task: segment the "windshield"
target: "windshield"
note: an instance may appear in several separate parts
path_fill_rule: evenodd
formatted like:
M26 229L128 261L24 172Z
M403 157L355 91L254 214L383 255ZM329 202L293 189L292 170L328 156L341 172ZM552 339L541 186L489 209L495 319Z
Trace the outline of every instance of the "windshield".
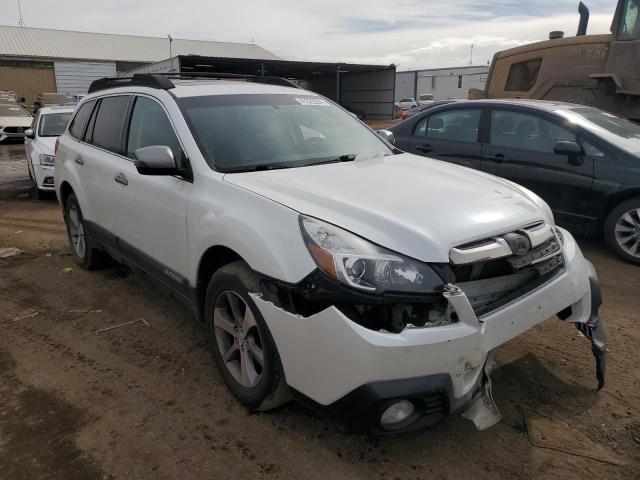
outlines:
M30 117L29 113L17 104L0 104L0 116L5 117Z
M559 114L571 121L583 127L616 146L635 154L640 153L640 125L606 112L601 111L597 109L588 107L577 107L569 109L555 111Z
M38 133L40 137L54 137L59 136L64 132L73 112L65 112L63 113L55 113L42 115L39 126L39 131Z
M351 115L326 99L301 92L300 95L224 95L180 98L178 102L203 155L217 170L230 172L255 169L260 166L278 168L302 166L334 160L345 161L359 154L391 155L390 150L380 138Z
M44 104L51 105L63 105L76 103L75 99L66 94L54 93L46 93L41 95L38 99Z

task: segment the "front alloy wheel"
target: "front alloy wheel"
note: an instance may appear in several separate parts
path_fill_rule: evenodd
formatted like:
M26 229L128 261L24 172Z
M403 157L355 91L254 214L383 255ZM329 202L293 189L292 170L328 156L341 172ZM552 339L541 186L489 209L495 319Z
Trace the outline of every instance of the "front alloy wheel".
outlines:
M254 315L248 305L238 294L227 290L218 295L215 304L213 319L216 341L226 368L236 381L246 388L254 388L260 380L262 374L264 362L263 343Z
M637 208L624 213L617 221L615 227L615 237L617 242L621 249L630 255L640 258L640 208Z
M640 198L633 198L622 203L613 209L607 218L604 227L605 238L609 247L615 251L623 259L631 263L640 264Z
M251 297L251 293L261 291L259 279L245 262L235 261L220 268L211 278L207 289L205 301L205 315L210 342L215 363L227 387L244 405L253 410L270 410L288 401L289 395L282 365L274 339L260 311Z

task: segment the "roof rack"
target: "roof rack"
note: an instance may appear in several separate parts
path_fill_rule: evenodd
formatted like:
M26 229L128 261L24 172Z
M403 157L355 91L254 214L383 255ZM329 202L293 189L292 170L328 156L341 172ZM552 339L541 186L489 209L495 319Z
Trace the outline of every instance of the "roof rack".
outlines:
M250 82L284 86L296 88L300 88L297 84L287 79L279 77L250 75L230 73L202 72L170 72L166 73L140 74L135 74L131 77L103 78L93 81L89 87L88 93L93 93L97 91L113 88L128 86L141 86L166 90L176 87L170 79L240 79Z

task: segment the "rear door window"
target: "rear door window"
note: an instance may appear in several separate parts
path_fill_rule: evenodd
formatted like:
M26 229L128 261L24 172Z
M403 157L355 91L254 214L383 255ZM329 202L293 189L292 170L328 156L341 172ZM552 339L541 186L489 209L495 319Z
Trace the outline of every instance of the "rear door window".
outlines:
M84 132L96 102L97 101L93 100L85 103L80 106L76 114L73 119L69 128L69 132L71 136L78 140L82 140Z
M92 132L91 143L96 146L117 153L121 153L122 129L130 97L131 96L114 96L102 98L95 119Z
M416 126L414 132L414 136L465 142L476 142L477 140L481 114L481 109L473 109L469 110L454 110L435 114L420 121Z

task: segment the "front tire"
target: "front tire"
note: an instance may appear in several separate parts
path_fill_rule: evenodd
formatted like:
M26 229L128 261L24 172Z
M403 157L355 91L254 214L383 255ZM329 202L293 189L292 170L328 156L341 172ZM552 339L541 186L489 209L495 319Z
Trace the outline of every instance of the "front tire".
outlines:
M70 247L74 258L77 264L82 268L86 270L91 270L99 268L105 265L108 260L107 254L94 246L92 241L86 235L86 229L84 219L77 199L75 194L70 194L65 203L64 218L66 224Z
M604 229L604 234L607 245L620 257L627 262L640 265L640 197L625 201L613 209L608 216L605 222Z
M208 286L206 295L205 316L210 343L216 365L225 383L231 392L248 408L261 411L273 409L287 402L289 395L282 365L274 340L259 310L248 292L260 292L259 280L253 271L243 261L237 261L223 267L212 276Z

